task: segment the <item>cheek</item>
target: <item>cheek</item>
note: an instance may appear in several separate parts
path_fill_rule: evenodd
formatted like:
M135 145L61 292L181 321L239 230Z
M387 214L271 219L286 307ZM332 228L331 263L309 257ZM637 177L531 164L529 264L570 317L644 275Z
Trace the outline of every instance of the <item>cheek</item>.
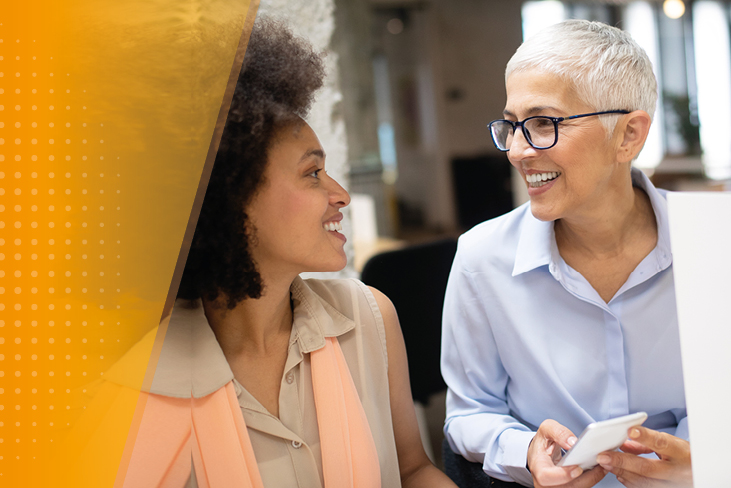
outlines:
M516 159L515 160L510 156L511 152L509 151L505 153L510 164L514 167L519 170L521 169L520 161Z
M327 199L323 200L316 192L293 192L288 195L283 195L279 205L281 214L279 217L282 221L286 221L291 230L300 229L300 232L307 232L311 227L321 225L322 220L327 210Z

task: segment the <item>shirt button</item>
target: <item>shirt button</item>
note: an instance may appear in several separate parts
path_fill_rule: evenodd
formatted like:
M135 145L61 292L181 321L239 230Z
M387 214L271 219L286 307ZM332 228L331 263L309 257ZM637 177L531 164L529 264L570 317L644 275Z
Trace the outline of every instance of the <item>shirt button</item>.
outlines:
M302 446L302 443L298 441L292 441L292 444L293 448L298 449Z
M294 377L293 373L288 373L286 376L286 381L288 384L292 384L294 381Z

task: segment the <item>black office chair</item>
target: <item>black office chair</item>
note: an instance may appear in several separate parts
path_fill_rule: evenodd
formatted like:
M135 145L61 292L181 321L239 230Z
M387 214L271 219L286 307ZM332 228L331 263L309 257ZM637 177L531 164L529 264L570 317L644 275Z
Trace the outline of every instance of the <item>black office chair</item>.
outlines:
M366 284L375 287L391 299L398 313L408 356L408 364L413 398L424 405L428 404L429 396L446 389L440 370L441 318L447 281L456 250L456 239L447 239L383 253L372 257L365 265L360 279Z
M440 356L442 312L447 281L458 243L453 239L445 239L380 254L371 258L364 266L361 277L363 282L380 290L391 299L398 313L407 350L410 379L413 399L423 405L427 405L431 396L447 389L440 372ZM447 475L461 488L491 487L496 488L521 486L492 479L483 472L481 464L470 462L452 451L445 439L442 445L442 459Z

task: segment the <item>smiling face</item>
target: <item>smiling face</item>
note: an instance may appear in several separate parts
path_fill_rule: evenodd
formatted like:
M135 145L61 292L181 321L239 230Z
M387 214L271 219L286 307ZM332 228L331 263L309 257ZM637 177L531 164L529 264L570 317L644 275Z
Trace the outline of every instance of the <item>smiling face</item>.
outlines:
M609 139L598 115L561 122L559 126L559 136L557 144L550 149L538 150L531 147L524 138L521 130L517 130L507 153L510 162L520 173L527 187L533 215L540 220L547 221L600 213L610 200L608 196L627 180L619 175L629 170L617 161L618 139L616 135ZM528 117L539 115L563 117L597 111L578 100L571 86L556 76L532 70L511 73L506 83L507 99L504 115L507 120L521 121ZM608 110L616 107L602 107L597 110ZM612 117L621 117L621 115L608 115Z
M262 187L245 210L254 229L251 241L252 255L262 276L286 274L293 275L310 271L337 271L344 267L347 261L343 247L346 239L340 232L343 215L339 210L350 202L349 194L324 171L325 155L319 140L310 126L304 122L293 126L287 126L279 130L269 151Z

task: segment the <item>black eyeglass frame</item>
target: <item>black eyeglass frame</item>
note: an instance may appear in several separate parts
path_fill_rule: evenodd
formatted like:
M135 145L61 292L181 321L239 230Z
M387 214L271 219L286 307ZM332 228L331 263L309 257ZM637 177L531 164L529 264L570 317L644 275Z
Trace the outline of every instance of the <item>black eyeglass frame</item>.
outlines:
M541 115L529 117L521 121L512 121L504 119L498 119L491 122L488 125L493 142L496 148L502 152L508 152L510 148L501 149L495 139L495 135L492 129L493 124L500 122L503 123L508 123L513 127L513 135L519 126L520 127L526 140L533 149L542 150L549 149L555 146L558 141L558 124L563 121L598 115L611 114L627 114L632 112L628 110L610 110L591 113L581 114L564 117L554 117ZM538 118L550 119L553 123L554 129L554 142L548 146L538 146L534 144L530 136L530 132L525 129L525 123L529 121Z

